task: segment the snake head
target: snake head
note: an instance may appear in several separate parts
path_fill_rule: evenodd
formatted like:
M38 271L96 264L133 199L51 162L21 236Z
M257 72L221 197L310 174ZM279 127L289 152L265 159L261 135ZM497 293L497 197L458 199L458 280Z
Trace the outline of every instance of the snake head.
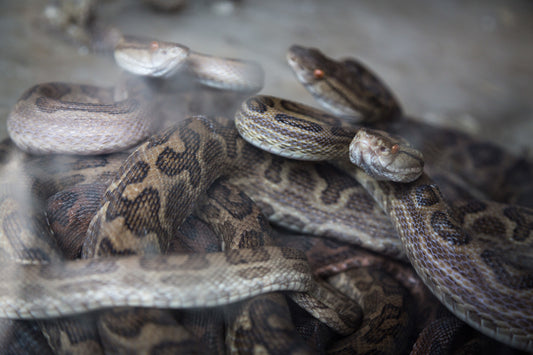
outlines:
M189 48L175 43L162 41L144 39L131 36L124 36L116 46L114 53L115 60L119 66L128 71L138 75L157 77L168 77L177 71L186 61L189 55Z
M287 61L297 78L323 107L337 115L347 116L368 122L390 119L401 115L401 108L399 103L385 83L372 71L356 59L350 59L336 60L326 56L318 49L294 45L289 48L287 55Z
M331 60L322 54L318 49L312 48L307 48L297 45L292 45L287 52L287 59L288 63L300 82L304 85L311 85L326 78L330 69L329 66Z
M384 131L361 128L352 141L350 145L350 161L354 164L364 169L367 174L378 180L389 180L397 182L410 182L415 180L422 174L424 165L423 156L421 152L413 148L403 139L394 137Z

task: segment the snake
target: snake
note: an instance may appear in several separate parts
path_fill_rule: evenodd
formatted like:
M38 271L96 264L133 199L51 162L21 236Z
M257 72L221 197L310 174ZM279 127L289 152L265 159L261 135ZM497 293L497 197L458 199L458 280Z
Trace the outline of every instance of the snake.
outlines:
M257 95L245 101L235 115L235 124L241 136L250 143L269 152L283 157L304 160L330 160L342 166L350 163L363 169L368 175L380 180L387 180L399 182L410 182L416 180L421 174L424 166L422 153L412 147L406 142L383 131L374 130L363 127L343 127L338 119L312 107L271 96Z
M98 247L97 252L102 260L87 260L87 273L80 270L84 269L83 265L84 261L77 261L69 266L70 261L65 264L58 263L50 265L57 265L58 269L57 269L51 273L58 272L61 274L62 270L66 272L72 272L76 273L76 268L82 272L78 276L79 278L83 274L88 277L93 273L93 281L87 278L85 284L95 286L95 283L99 283L103 288L108 290L103 293L114 292L109 288L110 284L101 277L105 275L111 280L114 279L118 281L117 275L111 270L119 271L120 274L125 271L129 274L123 281L128 283L137 289L139 296L139 301L138 305L164 307L156 293L154 298L150 301L145 298L144 294L147 290L139 287L140 278L137 282L132 282L134 279L143 274L138 266L134 266L133 264L125 264L123 268L116 264L117 268L110 265L114 263L108 264L110 260L105 258L105 256L109 251L110 246L113 250L110 254L128 254L137 253L133 250L139 250L139 253L145 253L152 254L154 249L168 247L168 244L164 242L164 240L157 241L153 239L154 237L158 238L158 237L145 232L151 228L147 226L138 225L141 231L144 230L144 237L140 245L134 241L134 242L129 245L125 242L124 238L119 238L116 245L111 245L114 243L108 238L110 237L106 232L102 231L99 235L103 237L102 241L97 243ZM217 128L221 131L217 134L224 133L234 135L234 138L238 137L236 131L223 129L218 126L213 122L204 118L198 117L190 120L189 124L181 125L170 130L162 133L162 135L154 136L152 140L146 143L143 149L163 149L153 157L162 162L163 157L170 153L167 141L174 143L174 147L185 144L186 145L198 143L202 147L211 147L211 154L218 154L220 159L228 153L223 150L217 150L221 147L213 143L213 138L217 137L216 130L210 132L215 135L205 135L212 129ZM187 293L195 300L202 300L202 302L208 302L210 292L219 303L232 303L238 300L238 297L233 299L237 294L231 291L230 292L232 296L225 301L219 297L221 293L214 291L221 287L224 289L232 290L237 278L233 277L227 268L214 264L210 267L206 264L202 265L195 262L189 265L192 269L187 270L187 267L183 268L184 275L190 275L188 277L191 281L195 280L198 282L196 286L203 289L208 293L203 297L198 298L199 294L193 290ZM269 289L266 283L255 277L258 276L257 272L261 273L265 272L265 277L273 276L264 266L275 261L268 252L268 249L257 249L242 251L245 253L237 257L236 263L251 266L252 268L247 270L255 273L251 273L243 271L241 273L243 277L247 278L252 282L256 283L259 288L263 290L261 293L277 290L275 288ZM28 311L25 314L21 313L19 309L12 309L14 313L6 314L6 316L14 318L22 318L26 317L33 318L35 317L48 318L55 315L60 315L64 316L70 313L77 313L81 312L81 308L75 309L77 307L69 309L55 306L51 299L40 299L45 302L40 305L35 304L36 308L25 309ZM214 288L210 291L206 289L200 279L193 276L197 273L191 273L191 270L203 269L206 266L206 271L212 268L218 269L230 278L232 282L225 285L219 282L222 280L215 278L212 279ZM197 169L197 160L190 158L181 157L184 159L175 159L174 161L179 164L185 163L185 168L197 175L192 177L196 180L199 178L211 179L215 179L214 174L201 174ZM72 284L71 292L65 292L69 287L66 283L63 288L62 292L54 294L53 299L60 295L60 299L73 301L77 299L81 300L86 297L79 297L83 294L86 294L88 289L78 289L78 291L74 290L75 286L76 285ZM306 285L301 283L304 279L294 282L301 278L291 278L287 284L282 279L273 277L271 281L278 285L284 285L281 289L297 291L301 285ZM108 297L106 298L113 303L107 306L109 306L126 305L133 306L137 303L131 298L133 294L129 292L124 294L124 298L122 302L116 303L116 301L120 299L113 297ZM253 266L246 261L247 257L242 257L247 253L258 253L256 252L262 253L267 252L261 258L264 264L263 266L258 265ZM101 309L101 307L106 307L98 299L92 298L96 303L86 304L84 300L79 306L83 307L87 307L85 311L92 309ZM43 290L53 288L57 289L58 284L51 280L55 284L43 284L39 285L38 282L30 282L35 291L40 288ZM44 274L43 273L42 265L34 265L35 278L34 281L41 280ZM296 260L289 256L295 263L294 266L303 273L307 273L305 267L305 259L300 259L300 262L296 262ZM12 297L19 298L20 293L37 295L37 293L32 291L26 292L16 288L11 288L12 292ZM218 160L220 165L207 164L205 167L211 169L215 169L229 166L222 160ZM136 227L129 222L126 223L126 228L134 227L130 234L133 239L138 241L140 239L134 234L138 233L138 229L136 232ZM134 171L141 165L138 164L144 165L146 162L138 162L129 167L134 169L129 172L124 171L128 175L133 176L135 175ZM140 196L144 199L145 194L157 192L150 187L146 187L148 188L139 190ZM17 270L23 273L31 279L30 275L32 267L30 265ZM211 254L207 257L216 257L216 255L223 260L230 261L225 257L229 256L227 251L226 253ZM6 219L3 221L4 225L13 224L13 218L18 216L6 215ZM116 221L108 221L112 224L107 223L107 222L102 225L101 229L115 228L114 224ZM180 204L180 208L182 217L187 216L187 208L186 204ZM146 204L145 206L150 209L157 208L158 210L159 202ZM72 275L73 278L65 277L66 273L62 276L58 275L58 278L51 277L57 281L62 280L77 278ZM170 233L166 233L161 230L157 230L159 237L164 238L170 236ZM94 169L99 164L96 162L92 164L87 162L83 164L90 169ZM147 289L151 289L154 290L159 289L163 290L162 285L154 285L151 287L146 285ZM206 138L205 142L196 142L196 139L190 139L191 138L202 136ZM171 177L172 173L169 172L175 169L169 165L170 170L166 171L163 176ZM184 195L179 198L184 199L186 203L193 203L195 199L187 199ZM181 283L182 281L169 279L166 281L174 285L177 282ZM116 188L110 186L108 194L109 196L113 195L112 191ZM152 282L156 280L148 275L147 275L146 281ZM197 303L190 303L189 307L197 307L202 304ZM127 159L122 168L128 170L127 166L130 164ZM185 149L188 153L194 156L199 153L194 153L189 149ZM188 265L187 256L181 256L182 260ZM315 311L318 309L317 304L312 304L312 310ZM137 160L139 159L139 155L133 154L132 159ZM158 228L150 219L146 219L147 222ZM138 179L133 179L131 183L135 184L139 183ZM95 242L89 239L86 245L91 245ZM23 226L23 224L15 223L14 228ZM246 293L250 291L245 287L240 288ZM180 222L175 220L174 222L174 226L178 226ZM248 298L254 295L249 292L248 295L243 297ZM228 139L227 142L232 142L237 141L234 139ZM125 202L120 197L117 203ZM123 260L127 263L126 259L120 258L119 265ZM117 183L123 187L126 187L122 183L117 181ZM156 273L160 276L163 276L160 270ZM16 235L20 230L11 231ZM168 295L169 300L175 298L171 295ZM305 301L301 297L297 297L299 301ZM114 209L117 207L112 204L110 209ZM134 263L135 262L139 261L138 258L133 258ZM181 308L187 304L184 303L178 307ZM286 271L279 270L283 273L289 275ZM38 314L40 308L44 313ZM168 266L173 269L178 265L170 266ZM106 265L111 266L111 269L107 269ZM43 309L40 307L44 305L48 305ZM168 164L172 160L167 159L166 158ZM192 195L191 196L195 194L195 191L191 191ZM99 267L95 266L95 263L101 266ZM175 217L179 219L180 218L177 214ZM160 262L155 263L162 266ZM12 275L16 277L17 272ZM79 265L80 269L74 265ZM205 128L207 131L202 133ZM175 188L177 185L171 185ZM319 298L322 300L325 298L321 297ZM254 244L258 247L261 245ZM98 272L100 269L103 273ZM176 142L177 138L180 142ZM155 158L159 156L161 159ZM188 166L188 164L192 164L192 166ZM165 205L165 201L161 202ZM235 235L231 236L235 239ZM304 266L304 270L300 268ZM118 270L122 268L122 272ZM181 289L173 287L177 290ZM75 296L77 292L79 296ZM7 308L6 312L10 312ZM159 172L159 169L154 170ZM102 215L105 216L107 212ZM90 248L86 246L85 249ZM58 311L59 309L59 313L54 313ZM164 196L165 192L161 195ZM180 191L174 191L177 193ZM205 186L203 183L200 184Z
M116 88L105 88L87 85L57 82L38 84L28 89L14 107L7 119L7 130L11 138L16 144L27 152L35 154L59 153L68 154L85 154L106 153L124 150L138 143L152 132L154 120L147 119L153 109L147 88L139 82L133 83L134 78L126 79ZM99 119L99 126L105 129L94 130L95 117ZM57 134L60 134L62 144L57 144ZM70 122L66 125L58 125L57 122ZM34 140L35 136L41 139Z
M10 138L24 151L35 154L100 154L122 151L139 143L155 132L154 106L150 88L135 76L123 76L118 84L112 88L56 82L44 83L33 86L24 93L12 109L7 120L7 128ZM116 62L120 67L136 75L154 77L169 77L185 65L199 83L211 87L238 92L257 92L264 84L264 71L257 62L214 56L192 51L187 47L176 43L124 35L120 34L113 51ZM99 122L99 127L107 129L94 129L95 117ZM62 137L56 145L58 135Z
M533 286L531 276L532 265L527 250L531 250L530 227L526 227L520 238L517 229L507 232L479 226L477 234L467 232L451 211L437 185L426 174L411 183L397 184L376 180L358 170L353 170L354 176L374 197L384 211L388 213L399 235L408 257L418 274L433 293L450 311L470 325L484 333L506 343L529 351L533 350L533 297ZM304 84L313 93L320 93L332 99L326 105L343 106L341 100L350 105L345 105L365 116L365 103L377 101L381 103L375 110L380 114L372 114L369 119L384 119L393 112L400 116L400 110L392 95L380 94L380 90L367 90L364 84L349 91L350 87L344 86L345 90L337 90L341 82L350 82L350 78L357 78L372 88L376 83L375 75L369 71L363 71L369 75L361 78L362 65L354 65L351 59L338 62L323 55L318 49L293 46L288 51L289 61L298 78L310 79ZM483 224L489 226L515 220L510 210L516 209L528 214L526 210L510 206L497 218L487 217ZM483 202L474 200L465 208L469 211L483 212L489 207ZM332 67L345 69L344 75L331 71ZM333 99L337 93L342 100ZM370 92L373 99L367 99Z
M264 72L261 66L254 61L216 56L190 50L187 46L177 43L124 35L120 39L116 45L113 52L116 63L125 70L134 74L158 78L159 77L166 78L170 77L183 68L190 72L199 83L218 89L247 92L257 92L264 86Z
M161 161L166 160L170 162L169 158L166 156L173 152L166 149L171 146L180 145L187 144L194 144L195 138L191 143L191 137L201 137L205 136L209 144L205 143L207 147L210 147L209 154L220 154L224 152L213 152L214 149L219 147L208 140L218 137L223 137L222 132L226 132L222 128L220 133L215 131L210 134L205 135L211 128L212 130L215 125L207 120L203 120L200 118L195 119L197 120L192 120L190 124L194 129L187 128L187 124L179 126L175 135L175 139L170 139L169 135L172 136L172 132L166 132L161 136L155 137L144 146L138 149L137 153L133 153L132 157L132 161L139 159L139 155L144 155L147 153L142 153L143 150L159 149L163 145L164 145L163 151L159 152L160 153L154 155L154 159L157 161ZM162 248L169 242L164 240L157 241L152 239L152 237L145 231L142 233L145 234L141 245L135 245L136 242L134 241L130 244L126 250L118 251L121 245L125 244L124 237L120 242L118 240L119 246L112 247L113 251L112 254L120 253L125 254L130 254L133 252L133 248L142 252L152 251L155 248ZM37 309L28 309L25 315L17 310L11 314L11 317L47 317L61 314L63 316L69 314L69 311L66 309L61 307L62 309L60 313L55 313L51 308L45 309L41 309L42 313L39 315ZM209 184L208 182L212 182L216 177L216 174L208 173L200 174L200 176L197 176L198 172L195 162L199 162L203 161L199 159L195 159L191 158L186 158L178 160L183 161L187 163L191 163L194 165L190 167L184 167L187 169L191 168L194 173L195 171L195 176L191 177L195 180L198 180L198 178L204 178L209 179L205 184L201 183L199 187L204 187ZM109 250L109 237L105 234L107 234L103 229L111 227L105 223L103 227L99 226L98 219L96 222L92 223L89 229L93 228L97 228L99 232L92 234L94 235L98 234L99 236L103 236L104 240L97 244L102 245L99 250ZM147 167L146 162L141 162L133 163L127 160L124 164L121 170L124 170L126 175L133 176L137 173L134 171L138 168L139 164L143 165ZM84 247L84 250L89 250L91 251L99 248L92 248L93 245L98 243L90 238L89 238ZM97 305L102 302L97 302L91 305L87 305L86 311L92 309L103 307L107 306L103 304ZM65 293L63 293L62 299L69 299L73 300L80 299L73 294L68 295ZM157 238L165 238L165 234L168 238L168 233L164 233L164 231L161 230L157 231L158 236L154 236ZM49 305L54 309L58 310L57 306L53 306L53 301L51 304L49 298L44 302ZM123 304L132 306L136 305L134 301L125 301L124 299ZM157 305L154 303L150 303L150 301L144 300L142 304L144 306ZM110 187L108 192L105 194L111 196L117 191L111 192L115 187ZM139 268L132 268L131 265L128 267L121 268L123 271L128 270L132 271ZM163 172L163 176L171 177L175 173L170 173L170 171ZM187 210L185 204L180 203L180 207L185 214ZM310 308L313 312L319 308L315 302ZM286 286L290 288L288 290L293 286L297 291L299 286L296 283ZM238 141L235 137L231 137L231 139L224 139L224 141L230 141L228 142ZM104 273L110 278L114 278L113 273L109 272ZM179 218L176 218L173 223L176 225L179 225ZM266 286L265 284L258 279L258 285ZM272 291L276 289L272 289L264 288L264 292ZM70 312L80 312L81 308L76 310L72 309ZM127 228L132 227L130 222L126 222ZM29 272L31 273L30 268L27 268L24 272L25 274ZM32 282L33 287L39 288L39 286L34 282ZM224 163L224 159L220 159L218 163L222 164ZM191 151L189 150L188 154L192 154L194 155L198 154ZM210 169L217 169L217 166L209 166ZM116 181L120 186L124 187L122 182ZM167 139L174 144L172 145L167 144ZM123 234L119 231L113 232L113 234ZM239 299L236 298L227 302L234 302ZM198 296L195 292L191 292L190 295ZM301 297L297 297L299 301L305 301ZM199 304L194 305L190 304L189 306L194 307L199 306ZM144 193L151 193L150 191L145 189ZM99 215L107 215L107 212L103 212ZM188 200L183 195L179 198ZM116 298L112 305L117 305ZM87 257L93 256L89 254L83 255ZM154 289L158 289L158 285L154 285ZM50 288L43 285L43 289ZM181 143L174 140L183 140ZM101 251L97 253L106 253L108 252ZM283 281L281 280L276 280L276 283ZM129 299L133 294L128 294ZM203 301L208 301L204 296ZM184 302L181 307L187 305ZM249 294L248 297L252 296L254 294ZM160 142L165 144L160 144L155 142ZM197 195L193 190L193 195ZM142 194L140 198L145 198ZM219 298L217 299L220 301L223 299ZM202 131L206 129L208 129L208 131ZM224 158L223 154L220 158ZM222 166L218 166L219 170ZM142 227L140 228L144 229L147 227ZM101 274L99 277L101 282ZM159 306L161 307L164 305L160 304ZM133 239L138 239L133 236ZM85 293L85 291L82 290L82 293ZM229 153L230 157L233 155ZM159 167L156 171L160 170ZM186 136L182 136L183 133ZM138 180L135 177L134 180ZM189 202L192 202L192 198ZM107 208L105 205L103 208ZM267 271L264 268L263 271ZM88 284L92 284L89 281ZM107 305L111 307L111 304ZM234 136L236 136L235 131ZM109 298L110 300L114 298ZM8 310L5 311L9 312Z
M139 150L133 153L120 170L120 177L111 184L105 194L108 201L103 204L106 214L99 214L94 223L91 222L92 229L103 230L100 240L89 239L87 245L93 246L97 250L93 253L105 253L104 250L114 249L118 248L107 238L111 233L106 232L115 228L104 223L107 218L102 216L111 216L120 211L128 211L123 209L125 205L135 200L137 188L130 188L128 191L128 186L132 186L139 183L143 183L147 177L149 182L152 177L149 173L145 175L146 171L143 162L150 161L154 161L154 166L156 166L168 176L162 178L169 178L173 174L177 174L176 166L172 166L172 161L179 165L177 156L184 157L187 162L193 164L203 161L223 165L226 161L222 159L218 161L218 156L211 150L207 150L212 156L206 153L203 156L198 154L198 146L191 137L203 137L203 133L198 136L197 132L205 132L207 137L206 146L226 147L226 151L235 153L238 145L243 146L243 143L233 143L228 146L221 143L225 140L213 139L213 134L216 132L215 136L225 129L220 128L217 123L208 119L198 117L188 121L184 124L153 137ZM415 231L414 225L422 224L430 231L438 235L438 231L446 235L442 228L452 228L454 219L448 214L446 205L437 189L432 194L433 188L431 184L421 184L429 178L423 176L421 179L409 184L398 184L387 182L378 182L356 170L356 176L369 190L374 195L379 197L377 199L385 211L392 215L392 219L399 232L402 237L402 228L410 232ZM528 349L530 345L527 345L528 333L532 334L527 328L522 330L511 327L513 334L505 336L503 329L510 329L508 328L496 328L499 330L491 332L486 330L486 324L493 324L492 315L493 308L481 315L485 318L475 319L480 323L485 324L479 328L487 332L501 340L516 346ZM430 287L441 300L446 296L445 302L456 293L450 292L448 293L435 291L441 284L434 286L432 276L427 276L430 268L416 267L416 260L426 260L429 255L433 255L426 249L422 250L417 254L415 252L419 244L406 250L410 261L415 260L415 267L425 282L429 283ZM167 244L168 247L168 240L165 240L165 234L169 233L164 231L156 236L151 236L147 232L148 238L155 243L144 241L137 245L141 250L150 251L154 249L164 249ZM142 231L144 233L149 230L149 221L133 219L126 225L138 227L137 232ZM434 215L441 216L439 213L444 213L444 220L439 220L436 229L431 228L431 221L422 217ZM479 310L469 310L463 314L469 313L469 318L463 318L472 324L476 325L474 320L476 316L474 312ZM417 205L413 208L413 201L421 201L416 199L422 193L428 193L420 200L428 206ZM205 170L208 165L202 166L201 164L189 170L196 172ZM149 192L145 194L136 201L150 201ZM32 269L39 270L42 266L27 265L31 276ZM201 173L201 178L209 180L215 178L209 174ZM173 185L174 191L170 193L176 194L178 190L183 190L183 187L179 185ZM235 132L233 132L230 140L225 142L240 142L235 137ZM477 207L476 211L482 213L486 207ZM397 222L402 218L410 222L406 224ZM15 311L11 317L18 318L21 316ZM159 154L150 155L146 152L153 150ZM173 148L168 143L171 141L178 143ZM418 238L427 238L419 233L415 235ZM506 308L500 305L500 308L496 307L496 312ZM528 320L526 313L524 318L520 314L520 319ZM196 148L187 153L187 148L191 147ZM476 268L479 266L472 261L472 267ZM527 306L529 301L525 299L523 304ZM462 230L457 226L459 236ZM40 274L36 280L42 281ZM433 263L439 265L439 259ZM470 208L465 212L472 213ZM200 181L200 185L208 184ZM157 215L162 219L165 215ZM128 249L123 253L128 255ZM183 174L188 178L190 174ZM430 207L423 211L423 207ZM98 264L100 260L92 262ZM17 280L12 280L8 282L17 282ZM451 286L447 285L447 289L451 289ZM145 207L151 203L145 203ZM271 251L267 247L266 252ZM135 256L131 260L137 260ZM83 265L84 261L77 265ZM499 281L493 281L496 285ZM92 305L97 309L98 305ZM400 150L396 147L394 151ZM325 76L323 73L318 76ZM466 249L471 248L470 244ZM522 338L525 333L525 340ZM382 195L378 195L381 190ZM69 266L74 264L64 264ZM163 236L162 240L158 237ZM423 186L417 190L417 187ZM99 259L105 259L105 256ZM199 159L200 155L203 159ZM449 259L453 260L453 256ZM171 157L175 159L168 159ZM500 333L495 335L496 332ZM430 271L436 271L432 269Z

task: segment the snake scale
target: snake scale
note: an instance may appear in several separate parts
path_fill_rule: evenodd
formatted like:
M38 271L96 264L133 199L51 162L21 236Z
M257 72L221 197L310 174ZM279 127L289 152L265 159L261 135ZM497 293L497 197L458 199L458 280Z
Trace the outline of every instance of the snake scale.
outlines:
M257 291L236 287L248 295L275 290L309 291L315 287L302 254L295 250L267 246L212 254L164 256L150 256L170 249L172 235L195 207L195 199L220 176L238 168L239 164L254 167L258 157L267 156L246 144L224 120L194 117L151 138L127 158L116 177L106 190L100 211L90 224L88 237L83 246L83 257L98 256L101 260L78 261L61 264L19 266L16 272L2 275L1 285L20 285L25 292L19 292L18 288L0 288L1 310L9 317L45 317L79 312L106 306L129 305L162 306L212 305L236 301L240 296L232 289L223 302L221 294L213 291L213 303L208 302L209 297L196 292L191 303L171 304L169 290L163 286L165 277L179 279L179 271L167 277L165 265L182 262L199 274L209 264L223 263L228 266L227 280L237 280L236 274L249 280L252 289L262 277L271 281L272 264L282 265L274 282L261 285ZM463 215L458 217L452 213L435 184L426 175L412 183L402 184L374 180L359 170L341 165L363 185L391 218L408 258L432 292L458 316L482 331L514 346L531 350L532 318L531 309L530 261L522 248L530 246L528 222L531 216L527 209L505 205L495 214L493 204L479 202L463 206ZM369 87L381 89L376 93L363 85L359 89L370 98L356 103L358 110L385 91L385 105L375 105L361 113L379 122L383 117L398 116L401 112L392 97L372 75ZM156 270L155 276L145 278L142 282L159 282L166 296L148 295L139 286L134 267ZM110 301L115 296L105 295L111 282L119 282L121 278L113 278L113 270L128 270L124 283L130 283L130 288L122 290L126 301ZM503 247L503 240L499 241L497 252L485 241L492 234L507 235L514 228L516 234L508 241L518 246ZM349 77L365 75L364 68L353 61L343 61L343 66L351 70ZM68 292L103 294L107 300L90 302L86 297L68 297ZM328 77L327 66L312 69L313 77L321 79ZM238 172L233 179L238 186L252 186L257 183L249 182ZM390 242L398 248L394 253L388 245L382 249L402 258L398 240ZM49 300L66 299L80 301L66 307L64 303L53 304ZM266 213L275 216L274 203L267 198ZM486 228L476 223L484 218L491 221L492 228ZM64 279L62 293L47 300ZM267 161L284 166L286 161L268 156ZM221 282L225 278L221 276L212 279L220 291ZM508 273L517 274L516 280L506 284ZM298 228L298 216L285 225ZM33 89L18 103L22 104L38 89ZM84 288L77 280L78 276L89 281ZM161 181L169 190L154 189ZM108 256L116 254L126 257L108 260ZM4 215L3 226L10 224L10 218ZM473 226L467 228L470 216L474 216ZM237 255L238 263L231 263L231 255ZM311 166L320 175L320 164ZM126 239L115 240L115 235L125 235ZM33 278L37 281L30 283L19 282ZM402 150L398 147L388 149L396 153ZM257 197L268 195L264 188ZM148 254L138 258L127 254ZM500 287L514 288L514 292L506 291ZM252 101L248 100L243 107L249 107ZM60 111L66 107L51 106ZM289 171L303 165L294 165ZM264 112L270 113L274 105ZM515 313L508 310L517 307ZM177 195L180 203L174 202ZM446 271L438 270L443 265Z

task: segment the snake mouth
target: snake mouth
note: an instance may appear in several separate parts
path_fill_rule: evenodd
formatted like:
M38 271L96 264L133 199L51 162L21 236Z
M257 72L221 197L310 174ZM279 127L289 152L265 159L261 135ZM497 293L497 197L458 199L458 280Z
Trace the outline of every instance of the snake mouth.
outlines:
M297 56L292 53L289 51L287 54L286 58L289 65L293 71L298 74L298 72L304 71L305 68L302 65L297 59Z
M313 83L315 79L313 75L303 64L296 60L291 60L288 56L287 61L293 72L297 78L302 84L306 85L311 84Z

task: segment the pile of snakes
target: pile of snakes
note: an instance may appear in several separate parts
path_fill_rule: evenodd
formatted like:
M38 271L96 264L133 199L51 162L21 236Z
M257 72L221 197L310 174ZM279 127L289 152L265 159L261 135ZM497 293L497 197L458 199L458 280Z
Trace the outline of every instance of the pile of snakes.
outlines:
M129 353L385 354L512 353L533 352L533 164L493 144L455 130L435 127L404 115L400 103L379 77L356 59L333 60L316 49L293 45L286 54L290 68L325 111L283 98L259 94L265 75L258 63L198 53L176 43L122 36L114 47L114 59L123 72L115 88L58 82L38 84L26 90L7 117L8 138L0 146L0 331L3 353Z

